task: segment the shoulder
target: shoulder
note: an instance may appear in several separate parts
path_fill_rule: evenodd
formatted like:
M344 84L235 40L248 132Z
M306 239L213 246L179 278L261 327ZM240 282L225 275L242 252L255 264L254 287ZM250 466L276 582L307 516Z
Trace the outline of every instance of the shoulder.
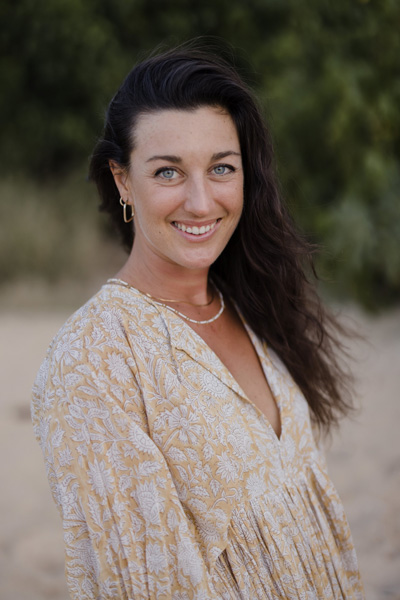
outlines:
M168 331L164 320L155 307L140 294L117 286L105 285L84 305L68 318L51 343L37 375L33 388L33 402L32 407L33 417L40 407L53 405L55 399L85 393L91 388L102 394L120 396L122 388L138 389L138 373L144 361L152 352L161 352L168 342Z
M36 435L41 439L40 429L47 426L51 419L57 419L65 412L73 420L75 412L107 405L111 411L128 410L136 412L141 424L143 419L141 371L144 360L150 353L149 345L158 350L162 344L156 344L157 335L162 338L163 324L156 310L138 294L115 286L105 285L85 304L69 317L51 342L34 382L32 393L32 418Z
M128 290L118 286L104 285L93 297L73 314L68 319L58 332L49 347L47 354L58 362L63 361L67 364L72 361L79 361L83 353L89 349L104 350L117 349L121 353L126 348L132 350L135 345L140 345L144 337L148 339L167 335L167 328L162 317L156 307L141 294L133 290Z

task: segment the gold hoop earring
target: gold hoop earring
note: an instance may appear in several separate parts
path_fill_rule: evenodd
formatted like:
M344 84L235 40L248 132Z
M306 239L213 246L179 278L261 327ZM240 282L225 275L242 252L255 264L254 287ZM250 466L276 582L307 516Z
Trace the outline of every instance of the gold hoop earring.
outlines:
M128 223L132 221L134 217L135 211L134 212L134 207L123 200L122 196L119 201L121 206L123 207L123 218L125 223ZM131 215L129 219L127 216L127 206L130 206L131 210Z

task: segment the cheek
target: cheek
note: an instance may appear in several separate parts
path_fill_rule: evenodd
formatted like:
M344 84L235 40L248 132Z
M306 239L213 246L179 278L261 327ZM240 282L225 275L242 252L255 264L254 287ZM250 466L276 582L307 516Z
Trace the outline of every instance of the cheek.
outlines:
M237 211L241 211L243 207L244 198L243 187L242 185L238 184L230 191L229 197L232 206L232 210Z
M141 195L140 200L143 206L143 211L150 215L154 215L154 218L162 218L168 215L168 213L175 209L177 205L182 202L182 197L184 194L180 186L175 186L159 186L152 186L147 189L145 194Z

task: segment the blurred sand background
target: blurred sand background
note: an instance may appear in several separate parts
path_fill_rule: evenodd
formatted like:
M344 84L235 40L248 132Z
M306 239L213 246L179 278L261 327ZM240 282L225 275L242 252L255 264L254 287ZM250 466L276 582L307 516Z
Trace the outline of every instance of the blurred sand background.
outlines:
M167 11L162 0L63 2L21 0L1 3L2 24L0 74L4 92L0 98L0 283L0 484L0 600L66 600L61 522L51 498L39 445L34 438L30 418L30 396L32 384L49 342L68 315L95 292L103 280L122 265L123 255L114 242L104 215L98 215L96 190L86 182L87 159L101 130L105 108L133 64L159 45L166 47L201 36L234 64L254 89L275 139L282 188L300 229L324 251L317 258L317 270L324 281L331 282L334 296L371 308L398 307L374 317L345 306L342 313L354 319L368 343L352 342L359 412L336 432L327 448L330 470L349 516L368 600L400 600L400 299L400 133L399 38L400 3L393 0L337 0L330 2L255 0L170 0Z
M0 371L1 375L0 436L1 468L0 522L1 535L0 558L0 600L66 600L68 596L64 578L62 531L60 520L49 491L40 449L34 438L30 418L30 390L37 370L52 337L75 307L62 289L52 305L47 306L43 299L44 291L29 290L31 308L27 308L27 289L22 288L9 294L3 293L0 318ZM376 317L367 316L357 309L343 308L343 314L351 319L366 338L366 343L351 342L351 351L355 358L354 369L358 379L357 393L358 415L346 421L328 444L328 459L331 475L343 500L353 533L368 600L400 600L400 447L398 430L400 421L400 308ZM63 297L64 310L55 310L54 305ZM75 290L68 289L72 299Z

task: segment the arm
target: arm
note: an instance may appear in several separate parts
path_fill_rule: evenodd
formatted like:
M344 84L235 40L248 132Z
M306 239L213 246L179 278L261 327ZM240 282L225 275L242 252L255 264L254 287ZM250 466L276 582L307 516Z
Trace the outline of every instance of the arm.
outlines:
M89 349L78 352L75 360L59 355L56 347L48 364L44 366L34 391L33 411L35 427L45 458L47 473L53 496L63 518L66 559L66 575L71 597L82 600L98 598L158 598L209 598L216 598L211 581L193 532L193 524L187 518L181 505L169 470L162 454L147 434L146 416L141 401L141 392L136 380L131 356L102 351L103 363L89 354Z

